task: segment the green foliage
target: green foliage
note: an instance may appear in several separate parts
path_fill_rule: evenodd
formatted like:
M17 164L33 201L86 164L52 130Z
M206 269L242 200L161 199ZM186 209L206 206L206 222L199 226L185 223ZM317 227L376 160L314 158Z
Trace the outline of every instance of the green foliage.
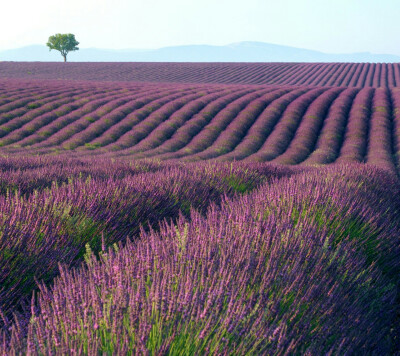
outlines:
M95 122L96 120L93 118L89 116L86 116L85 119L86 120L90 122L91 123Z
M381 112L386 113L388 111L387 107L383 106L377 106L373 109L375 113L376 112Z
M27 104L27 108L30 109L34 109L40 107L40 104L36 103L29 103L31 104Z
M75 35L71 34L55 34L57 35L50 36L47 43L46 44L49 48L49 50L56 49L54 50L60 51L60 52L64 59L64 62L66 62L66 58L68 53L71 51L75 51L79 49L77 46L80 43L75 39Z
M390 269L384 255L379 252L380 247L379 240L380 233L378 228L364 221L360 217L354 216L344 216L338 207L336 213L331 207L329 208L322 206L317 206L307 207L310 204L306 203L301 212L293 208L292 214L294 226L297 226L299 222L309 220L315 221L320 228L327 227L331 234L324 243L323 248L336 250L339 245L344 241L358 241L359 249L365 254L367 265L377 264L383 273L388 273Z
M51 134L52 133L48 131L44 131L42 132L38 132L38 135L44 137L49 137Z
M250 191L255 187L254 182L251 181L239 176L232 173L232 174L228 176L223 178L223 181L234 191L240 193L245 193Z
M101 147L101 143L85 143L85 147L88 149L93 150L98 148Z

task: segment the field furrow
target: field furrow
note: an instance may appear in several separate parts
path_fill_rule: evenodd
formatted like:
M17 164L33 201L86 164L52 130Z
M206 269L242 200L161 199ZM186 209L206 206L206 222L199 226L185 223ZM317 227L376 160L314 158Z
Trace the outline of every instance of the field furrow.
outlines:
M174 112L169 118L154 129L150 134L131 149L129 149L129 154L132 154L150 150L159 146L171 137L176 131L200 112L209 104L217 100L222 96L226 95L226 90L224 91L221 89L206 93L198 98L185 103L182 107Z
M314 149L315 145L328 112L333 102L344 89L342 88L332 88L323 93L309 105L308 109L304 114L298 127L289 145L284 152L272 160L271 163L284 164L290 164L292 165L300 163L308 157Z
M0 107L4 112L0 114L0 146L5 153L14 155L29 149L31 154L58 154L88 157L101 157L195 161L200 160L224 160L270 161L276 164L322 164L348 162L365 162L398 170L399 164L398 153L400 145L398 131L396 78L397 64L344 63L292 64L278 63L268 66L258 62L243 69L240 64L226 68L220 65L208 64L200 72L211 76L219 82L224 74L226 82L247 80L261 84L266 78L278 82L291 82L289 86L282 85L180 84L125 83L121 86L109 82L71 81L66 85L56 81L32 82L10 80L10 91L0 95L5 101ZM191 64L184 64L178 73L182 79L188 69L194 82L199 68ZM151 73L152 66L146 65L142 76ZM0 89L7 84L0 80ZM166 71L171 80L173 73Z
M335 78L327 78L325 83L329 86L345 86L347 85L343 83L346 83L347 77L351 75L352 69L353 71L355 66L354 64L348 65L343 64L340 69L341 70L338 70L335 76Z
M288 89L278 89L275 91L270 92L255 100L248 104L229 124L209 147L203 151L190 156L188 160L205 160L218 157L232 151L242 140L250 128L269 104L288 92Z
M367 151L369 126L370 124L371 110L371 106L374 90L370 88L363 88L358 93L353 101L350 111L343 142L340 151L339 156L335 162L339 163L348 162L363 162Z
M232 89L232 92L210 103L202 109L202 110L187 121L172 135L172 137L166 140L158 147L134 156L139 158L157 156L161 159L170 157L170 155L187 145L193 138L196 135L222 110L233 101L247 94L253 90L251 89L236 88L236 90Z
M168 159L176 159L196 154L205 150L213 144L218 137L233 120L239 115L241 111L264 94L273 91L271 87L270 89L262 89L256 90L239 98L228 105L213 118L202 130L189 141L187 145L175 152L168 155Z
M25 72L32 71L30 78L34 80L44 80L65 79L77 81L121 82L174 83L217 83L224 84L291 85L373 87L392 87L400 84L399 63L69 63L68 70L60 63L14 63L0 62L0 80L9 80L14 79L27 80Z
M258 151L269 135L272 131L286 108L290 103L301 95L305 93L306 89L295 89L272 101L259 116L238 145L230 152L221 156L220 160L241 160Z
M367 152L366 158L366 162L387 169L395 171L395 163L394 150L392 140L392 104L389 90L385 88L375 89L371 110L371 119L369 129Z
M108 95L101 95L88 102L79 109L61 117L45 126L42 127L39 133L45 136L45 140L40 140L32 145L35 147L47 147L59 145L63 142L68 139L106 113L116 108L126 102L130 96L130 95L120 91L117 91Z
M12 99L10 103L6 104L1 108L0 115L0 125L7 122L14 118L16 118L28 113L44 105L62 97L64 95L70 93L75 93L74 89L69 88L65 88L62 90L53 89L42 91L35 91L31 93L27 93L24 99Z
M289 104L271 133L266 139L266 140L259 150L246 158L246 160L265 161L271 161L285 151L289 145L299 125L304 114L307 110L309 105L321 95L321 94L327 90L319 88L310 90L294 100Z
M392 106L393 132L392 130L393 140L393 152L395 156L395 161L397 168L400 174L400 91L396 88L392 88L390 93L391 97Z
M60 113L67 108L69 104L73 99L73 97L76 93L76 91L70 91L60 94L56 95L49 100L45 100L45 103L42 105L38 102L32 109L19 116L18 114L11 118L4 118L0 125L0 138L5 139L4 144L0 140L0 145L7 144L5 137L26 124L30 122L34 119L38 117L57 110L61 110ZM86 93L83 91L79 93Z
M110 99L115 95L119 95L113 92L102 90L91 91L91 95L77 98L81 105L76 109L63 115L59 116L50 122L43 125L43 124L35 130L32 134L17 143L22 147L30 146L37 147L40 145L46 146L50 143L45 141L54 134L69 124L83 116L88 115L100 106L110 101ZM34 124L35 119L30 122L30 125Z
M87 101L93 102L96 92L90 91L86 92L76 93L80 95L75 96L60 106L56 108L53 105L49 106L53 102L50 102L46 105L45 101L41 106L44 108L49 107L47 112L39 111L39 115L30 115L23 125L6 135L1 141L3 145L8 145L16 143L21 146L26 146L26 142L33 144L40 140L35 140L31 137L33 134L37 137L44 133L42 137L44 139L49 135L51 131L44 131L43 128L49 126L58 125L60 121L68 115L70 116L82 112L82 108L86 105ZM101 96L106 96L108 93L101 92ZM81 99L80 94L84 96L85 97Z
M181 108L189 102L196 99L205 93L202 91L190 90L180 94L173 100L167 100L157 109L152 112L143 119L135 123L133 128L122 135L112 143L105 146L112 151L129 148L137 144L146 137L162 123L168 119L173 113Z
M73 146L74 149L80 146L85 145L86 148L91 149L99 147L106 142L107 138L109 139L108 143L111 142L112 137L108 136L108 130L113 129L118 124L128 117L128 116L132 118L135 114L147 104L151 105L162 97L165 101L165 90L160 93L156 91L152 91L151 93L141 93L127 98L126 103L119 105L113 110L105 114L100 116L96 119L92 118L93 120L89 126L73 136L68 140L63 143L66 145ZM98 137L99 141L95 141Z
M92 140L89 144L99 147L113 145L124 135L128 133L138 124L144 120L150 115L158 110L170 102L185 95L181 90L174 90L169 89L161 91L155 98L151 90L147 95L143 95L138 102L140 104L140 108L129 113L118 122L110 127L100 136Z
M359 90L359 89L348 88L339 94L339 95L329 108L329 111L323 123L323 126L321 132L318 137L317 142L314 149L307 159L306 158L301 164L327 164L335 161L338 156L344 140L344 135L353 101Z

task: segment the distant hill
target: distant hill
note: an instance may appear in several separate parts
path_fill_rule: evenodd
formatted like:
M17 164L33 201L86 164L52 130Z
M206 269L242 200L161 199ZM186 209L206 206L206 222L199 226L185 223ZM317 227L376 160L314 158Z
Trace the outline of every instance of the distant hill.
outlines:
M91 48L83 48L76 52L71 52L68 56L68 60L72 62L374 62L381 63L400 62L400 56L385 54L361 53L339 54L329 54L317 51L260 42L239 42L223 46L199 45L191 45L167 47L151 50L139 50L135 49L115 50ZM63 61L58 51L49 51L45 45L33 45L16 49L0 51L0 61Z

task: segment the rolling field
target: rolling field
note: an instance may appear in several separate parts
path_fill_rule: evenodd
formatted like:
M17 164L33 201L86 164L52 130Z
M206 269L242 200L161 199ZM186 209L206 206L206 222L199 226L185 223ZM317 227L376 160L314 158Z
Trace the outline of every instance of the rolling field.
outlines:
M366 162L394 171L400 168L400 88L360 88L194 84L119 84L83 82L2 80L0 84L0 152L15 154L27 152L34 154L63 154L81 156L101 156L113 158L138 159L148 158L163 160L194 161L214 159L224 161L241 160L296 165L308 165L353 162Z
M400 63L139 63L78 63L0 62L0 78L9 79L46 79L69 80L152 82L197 83L247 84L317 86L366 87L395 87L400 86Z
M209 355L325 355L396 355L400 349L400 75L398 64L216 63L0 63L0 355Z

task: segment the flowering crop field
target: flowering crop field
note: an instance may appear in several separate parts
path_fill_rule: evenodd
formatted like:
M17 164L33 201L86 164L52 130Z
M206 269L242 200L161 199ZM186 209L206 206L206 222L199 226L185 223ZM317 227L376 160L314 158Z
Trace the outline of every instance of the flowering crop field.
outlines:
M24 63L0 62L0 355L324 355L392 355L400 350L400 90L400 74L398 64L212 63Z
M0 78L41 79L53 79L76 80L111 81L156 82L193 83L257 84L329 86L358 87L393 87L400 86L400 63L394 63L147 63L125 63L121 62L109 63L71 63L12 62L0 62Z
M354 162L367 162L396 172L400 166L400 88L365 88L200 84L101 83L65 81L36 81L0 80L0 152L16 155L28 152L34 154L54 154L84 157L100 157L132 159L151 159L189 162L205 160L270 162L275 164L308 165Z

